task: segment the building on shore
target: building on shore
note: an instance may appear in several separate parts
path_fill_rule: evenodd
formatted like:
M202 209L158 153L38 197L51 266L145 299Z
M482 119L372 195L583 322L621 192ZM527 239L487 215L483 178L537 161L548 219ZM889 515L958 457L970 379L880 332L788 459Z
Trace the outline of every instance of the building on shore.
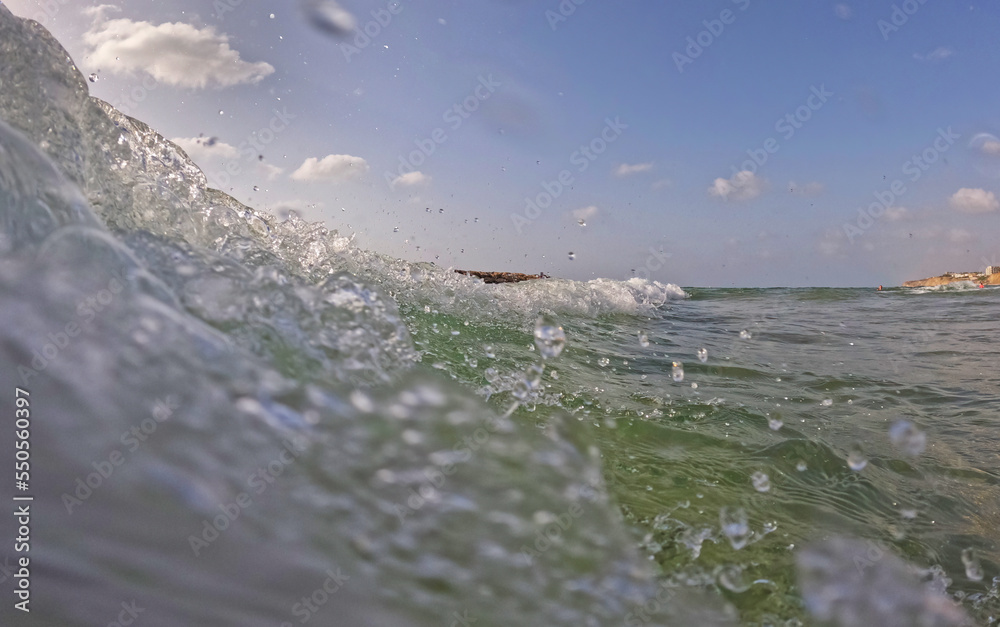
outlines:
M985 274L990 275L996 274L1000 274L1000 266L987 266L986 271L985 269Z

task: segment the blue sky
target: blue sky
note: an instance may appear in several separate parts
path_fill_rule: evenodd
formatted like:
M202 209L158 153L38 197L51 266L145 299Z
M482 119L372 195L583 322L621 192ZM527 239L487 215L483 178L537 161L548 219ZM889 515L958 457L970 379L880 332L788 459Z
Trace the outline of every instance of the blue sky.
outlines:
M363 246L408 259L467 269L527 271L578 279L641 276L688 286L875 285L1000 264L1000 91L993 73L1000 60L1000 6L939 0L766 3L762 0L604 3L586 1L388 2L134 0L100 7L65 0L6 0L13 13L38 19L62 42L85 74L97 73L90 91L182 144L215 184L245 203L279 214L292 210L356 237Z

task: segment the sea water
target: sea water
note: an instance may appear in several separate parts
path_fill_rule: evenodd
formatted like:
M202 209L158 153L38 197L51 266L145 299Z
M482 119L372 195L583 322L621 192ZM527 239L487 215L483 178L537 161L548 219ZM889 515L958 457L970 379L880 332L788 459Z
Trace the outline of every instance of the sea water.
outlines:
M103 625L132 614L142 625L941 625L994 624L998 617L1000 384L995 347L1000 291L963 285L921 290L821 289L698 289L645 280L542 281L492 286L430 264L417 264L359 249L348 236L291 215L282 221L206 187L205 177L183 152L147 126L88 96L86 81L60 46L37 24L21 21L0 6L0 387L9 426L16 387L31 394L31 614L18 613L8 592L0 606L4 624Z

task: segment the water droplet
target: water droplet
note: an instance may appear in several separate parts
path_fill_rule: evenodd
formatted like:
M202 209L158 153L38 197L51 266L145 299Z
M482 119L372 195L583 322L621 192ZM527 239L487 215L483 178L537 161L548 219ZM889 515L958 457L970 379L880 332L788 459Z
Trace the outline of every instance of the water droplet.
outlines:
M832 399L825 399L821 401L821 405L824 406L832 406L833 402Z
M673 381L678 382L682 382L684 379L684 371L683 366L681 362L672 362L672 375Z
M799 461L796 465L796 469L800 472L804 472L807 468L807 464L803 461Z
M638 335L638 339L640 346L645 348L649 346L649 342L648 335L645 331L639 331Z
M588 226L587 225L585 220L581 219L578 222L579 226L584 227Z
M743 339L748 340L752 338L752 335L748 330L744 329L739 334L741 339Z
M719 515L721 528L723 533L728 539L730 543L735 550L740 550L748 543L751 533L747 520L747 513L743 508L726 506L720 509Z
M88 77L89 81L93 83L96 83L98 79L98 75L95 73L91 73Z
M259 187L255 185L252 189L253 189L254 192L258 192L259 191Z
M443 208L439 208L439 214L443 214L444 213L444 209Z
M269 19L275 19L275 15L276 14L272 13L269 15Z
M855 443L850 447L847 462L850 468L855 471L861 471L867 466L868 460L864 453L860 443Z
M754 488L759 492L763 493L769 491L771 486L768 475L759 471L752 474L751 479Z
M697 389L698 388L698 384L696 382L692 382L691 384L691 388L693 389Z
M777 431L781 429L783 425L783 421L778 414L768 417L768 424L770 429Z
M398 227L394 227L393 231L394 233L398 233L399 229Z
M483 345L483 350L486 356L492 359L496 357L494 348L491 344Z
M968 579L972 581L981 581L984 575L980 561L972 548L965 548L961 554L961 559L965 567L965 572Z
M484 372L484 376L488 382L493 383L497 380L498 376L498 372L495 368L489 367Z
M218 114L220 115L224 115L224 110L219 110Z
M345 36L353 32L357 26L357 20L351 13L346 10L335 0L305 0L302 5L311 24L318 29L337 36Z
M610 364L610 360L606 357L602 357L598 359L598 365L602 367L606 367Z
M706 363L708 358L708 352L706 348L700 348L697 352L697 356L700 362Z
M926 434L918 429L914 424L906 420L899 420L890 427L889 433L890 441L905 454L911 456L917 456L924 452L926 445Z
M743 567L736 565L725 565L720 568L718 574L718 580L720 585L730 591L736 593L740 593L744 592L750 588L750 584L747 583L743 575Z
M575 253L571 251L571 252L568 253L568 259L571 261L575 260Z
M534 333L535 343L544 360L545 359L558 357L565 345L565 334L563 328L559 326L547 316L542 315L537 319Z

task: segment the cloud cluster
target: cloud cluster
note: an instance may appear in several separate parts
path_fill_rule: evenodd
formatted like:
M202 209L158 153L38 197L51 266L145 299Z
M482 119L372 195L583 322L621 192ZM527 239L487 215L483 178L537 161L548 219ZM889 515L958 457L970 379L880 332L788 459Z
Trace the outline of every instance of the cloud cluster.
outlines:
M234 159L240 156L239 150L235 147L231 145L213 138L198 137L196 138L175 138L170 140L183 149L190 158L197 163L206 161L209 159Z
M430 178L419 171L413 171L399 176L392 181L391 186L393 188L400 186L407 187L411 187L429 183Z
M332 154L320 159L313 157L307 158L303 163L290 177L295 181L313 181L339 182L357 178L367 173L370 168L365 159L354 156L342 154Z
M614 171L615 176L620 177L624 177L647 172L652 170L655 165L651 162L646 163L630 164L624 163L619 165Z
M993 212L1000 208L1000 203L994 193L980 188L961 188L950 197L949 204L954 210L966 213L976 214Z
M717 178L708 190L709 194L723 199L740 201L753 199L761 195L766 188L766 181L749 170L745 170L735 173L730 179Z
M144 70L161 83L189 88L224 87L248 83L256 83L274 72L276 68L265 62L250 63L241 59L239 52L230 47L228 36L216 32L213 27L198 28L186 23L166 23L155 25L149 22L126 19L104 20L107 7L103 6L93 13L95 20L83 37L89 52L89 64L108 72L124 75Z

